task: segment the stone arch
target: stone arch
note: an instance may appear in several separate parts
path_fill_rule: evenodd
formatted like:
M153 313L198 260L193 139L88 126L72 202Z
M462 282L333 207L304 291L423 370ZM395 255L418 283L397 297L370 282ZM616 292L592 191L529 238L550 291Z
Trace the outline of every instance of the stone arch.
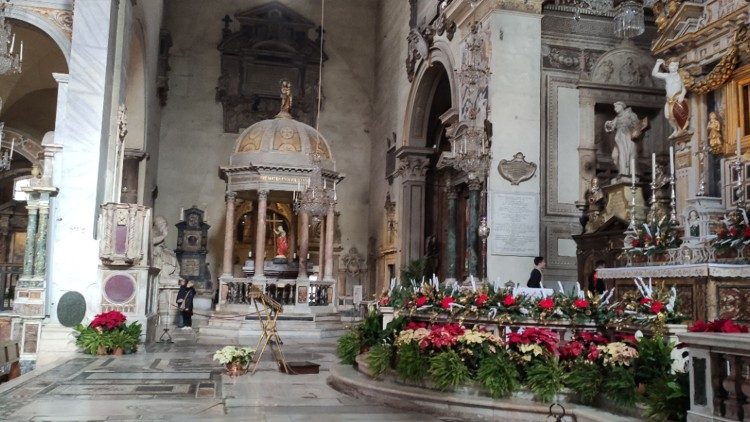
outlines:
M39 153L41 153L43 149L40 142L32 137L32 136L20 130L9 127L3 127L3 133L2 140L0 144L2 149L10 149L13 143L14 154L19 154L33 165L37 165L41 167L41 161L39 158Z
M442 40L437 40L431 48L428 57L419 64L408 98L402 140L402 146L425 147L430 106L433 100L436 89L443 75L447 75L451 96L451 108L458 110L459 99L458 88L456 81L454 60L448 43Z
M42 31L52 39L57 45L63 54L66 60L66 64L70 66L71 37L69 33L54 23L31 10L21 7L7 6L5 12L5 17L14 19L25 22L37 28ZM67 18L67 13L63 13L59 16ZM70 18L72 21L72 14L70 14Z

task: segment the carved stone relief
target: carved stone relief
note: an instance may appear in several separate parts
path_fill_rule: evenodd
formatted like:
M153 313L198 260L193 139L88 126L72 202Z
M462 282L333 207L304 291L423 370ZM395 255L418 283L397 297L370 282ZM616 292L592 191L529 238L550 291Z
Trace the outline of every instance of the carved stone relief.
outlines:
M407 57L405 62L408 79L412 83L416 72L416 69L420 61L427 58L435 36L445 36L449 41L453 39L454 34L456 30L456 24L447 18L446 13L447 6L454 0L436 1L436 9L433 13L429 10L431 1L419 0L409 0L410 6L410 29L407 39L408 46L407 51Z
M232 20L226 16L224 20L223 38L218 48L221 53L221 73L216 90L216 101L223 103L224 132L236 132L258 121L275 117L281 107L278 92L278 80L283 79L290 81L294 94L295 106L293 110L295 119L310 124L315 121L318 88L317 83L321 40L319 31L316 39L309 38L308 34L317 24L280 3L273 2L234 15L241 27L233 33L228 25Z
M498 165L499 174L505 179L511 182L512 185L517 185L532 178L536 172L537 168L537 163L526 162L524 153L517 152L511 160L501 159Z
M655 87L656 84L651 75L651 70L653 66L653 59L646 52L639 49L632 45L618 47L603 54L597 61L590 74L590 81L594 83L625 86L632 87Z

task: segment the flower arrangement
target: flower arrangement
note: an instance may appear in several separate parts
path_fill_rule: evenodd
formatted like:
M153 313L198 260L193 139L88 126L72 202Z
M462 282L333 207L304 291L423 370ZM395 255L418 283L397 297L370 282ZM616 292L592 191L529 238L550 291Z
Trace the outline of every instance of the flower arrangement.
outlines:
M254 356L255 349L244 347L239 347L230 345L216 351L213 356L213 359L224 365L231 364L238 364L242 366L247 366Z
M636 291L627 291L618 303L615 310L616 316L613 321L617 325L625 325L650 326L657 332L663 332L666 323L678 323L685 319L677 307L677 292L674 286L668 289L664 285L663 281L659 286L654 287L650 278L647 283L639 277L634 279Z
M712 242L712 246L718 251L734 248L738 249L750 244L750 225L746 211L742 209L731 211L722 221L724 226L719 228Z
M726 319L718 319L713 321L707 322L700 320L695 321L692 326L688 327L688 331L693 332L703 332L726 333L748 333L748 326L738 324Z
M76 339L76 345L80 347L85 353L104 355L110 353L116 355L121 355L127 353L135 352L139 343L142 330L140 323L136 322L129 324L125 323L127 319L125 315L118 311L108 311L95 316L91 323L86 326L79 324L74 327Z
M668 218L668 216L664 216L658 222L644 223L641 228L636 228L636 236L632 238L630 248L626 251L630 254L643 255L649 256L665 252L667 249L679 247L682 242L678 235L676 227Z

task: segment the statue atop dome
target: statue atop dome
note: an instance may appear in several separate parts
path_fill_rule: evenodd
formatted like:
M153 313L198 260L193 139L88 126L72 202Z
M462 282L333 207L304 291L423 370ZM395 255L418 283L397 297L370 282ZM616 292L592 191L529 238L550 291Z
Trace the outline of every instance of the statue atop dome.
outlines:
M287 118L291 118L292 96L291 83L287 80L283 79L280 81L281 87L281 109L279 113L276 117Z

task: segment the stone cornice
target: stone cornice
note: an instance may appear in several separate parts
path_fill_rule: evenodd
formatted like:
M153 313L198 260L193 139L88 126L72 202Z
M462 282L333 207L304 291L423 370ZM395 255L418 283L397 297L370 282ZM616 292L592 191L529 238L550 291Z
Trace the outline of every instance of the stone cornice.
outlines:
M597 270L597 276L603 279L617 279L641 277L660 278L705 277L724 278L745 278L750 277L750 265L708 264L694 264L690 265L674 265L639 267L605 268Z
M455 0L447 7L446 14L447 19L454 21L458 27L464 27L473 21L481 21L492 12L496 10L502 10L541 15L543 0L477 0L476 5L472 7L469 0Z

